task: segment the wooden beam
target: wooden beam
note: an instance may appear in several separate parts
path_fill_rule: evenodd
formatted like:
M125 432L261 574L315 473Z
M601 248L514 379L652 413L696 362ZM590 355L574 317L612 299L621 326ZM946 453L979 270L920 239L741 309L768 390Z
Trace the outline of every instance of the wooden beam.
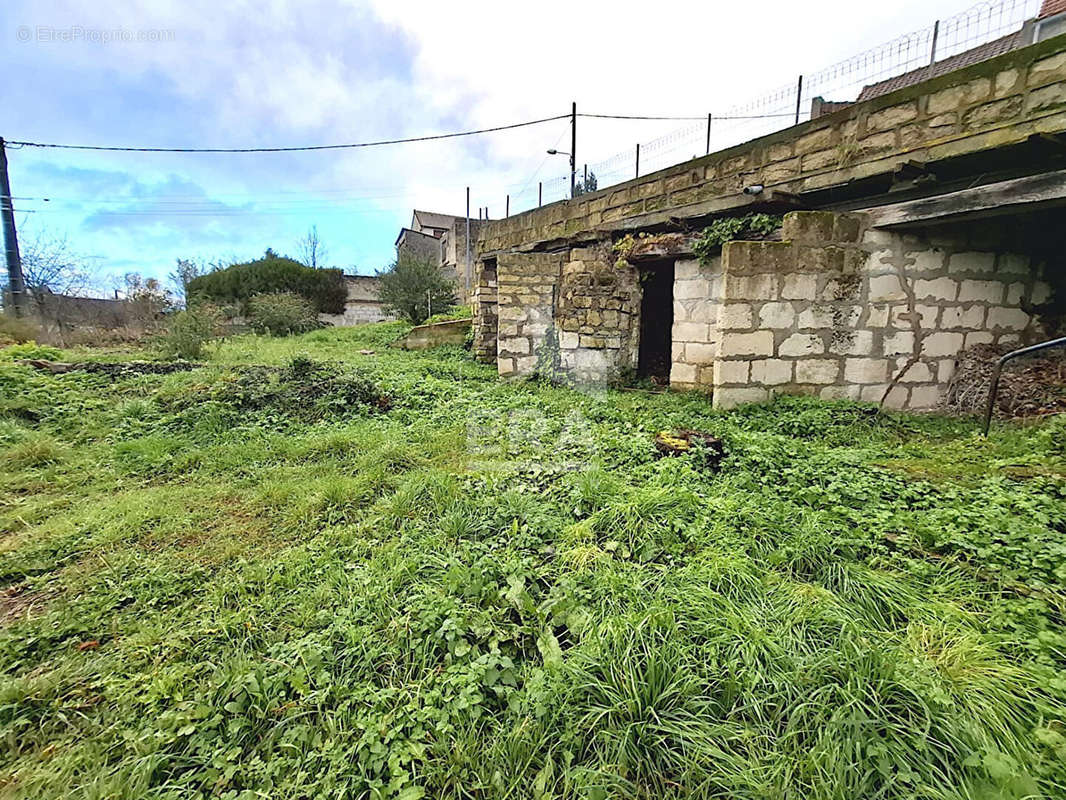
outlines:
M885 228L898 226L928 224L956 218L981 218L1058 205L1066 205L1066 169L1053 172L974 187L937 196L859 210L867 215L873 227Z

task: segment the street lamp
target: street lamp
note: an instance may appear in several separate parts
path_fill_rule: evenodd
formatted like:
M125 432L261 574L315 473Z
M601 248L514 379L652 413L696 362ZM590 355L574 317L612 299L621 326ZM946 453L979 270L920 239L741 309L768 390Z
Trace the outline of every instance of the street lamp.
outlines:
M569 157L571 184L571 199L574 195L574 188L576 173L575 159L573 153L571 152L560 151L554 148L546 150L547 154L552 155L561 154Z

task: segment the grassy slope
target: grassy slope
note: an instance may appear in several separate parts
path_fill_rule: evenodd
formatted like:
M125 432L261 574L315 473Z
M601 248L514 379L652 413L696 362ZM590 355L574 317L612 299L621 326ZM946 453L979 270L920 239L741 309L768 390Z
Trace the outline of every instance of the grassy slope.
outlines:
M242 338L227 342L208 368L165 376L48 375L0 361L0 587L0 797L535 797L921 798L1065 796L1066 638L1063 631L1066 575L1066 426L1000 427L986 443L970 421L871 415L858 406L794 400L717 415L699 395L587 394L529 384L505 384L457 350L420 355L382 351L395 326L384 325L275 340ZM347 362L385 389L395 402L388 412L318 403L318 420L292 400L242 396L230 365L285 362L297 355ZM718 474L702 469L697 456L657 459L651 436L673 426L700 428L724 437L731 453Z

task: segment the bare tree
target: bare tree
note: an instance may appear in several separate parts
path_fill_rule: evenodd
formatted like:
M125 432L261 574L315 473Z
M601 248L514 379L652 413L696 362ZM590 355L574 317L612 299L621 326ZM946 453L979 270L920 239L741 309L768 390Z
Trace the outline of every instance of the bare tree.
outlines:
M42 231L22 247L22 267L28 292L36 298L50 294L74 296L84 293L90 286L90 275L83 257L73 252L66 236Z
M328 255L328 250L320 239L317 230L317 225L312 225L305 236L297 244L299 260L307 266L316 269L325 266Z
M175 269L167 276L177 295L180 304L187 305L188 301L188 287L191 281L210 271L209 267L202 260L194 259L180 259L176 260Z

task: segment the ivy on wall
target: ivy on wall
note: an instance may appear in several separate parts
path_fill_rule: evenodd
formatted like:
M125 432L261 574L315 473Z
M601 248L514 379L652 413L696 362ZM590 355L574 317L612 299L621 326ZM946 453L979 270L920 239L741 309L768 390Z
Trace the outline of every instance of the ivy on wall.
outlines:
M693 242L693 251L702 263L707 263L717 254L725 243L739 239L764 239L782 226L782 220L780 216L761 213L755 213L743 216L718 219L703 229Z

